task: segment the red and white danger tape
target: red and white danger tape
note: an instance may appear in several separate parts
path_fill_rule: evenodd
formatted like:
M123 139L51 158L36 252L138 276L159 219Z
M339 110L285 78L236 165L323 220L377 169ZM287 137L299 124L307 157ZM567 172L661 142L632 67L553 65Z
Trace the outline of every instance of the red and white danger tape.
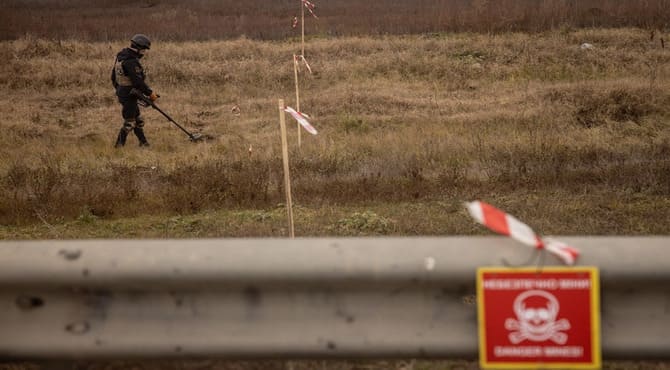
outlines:
M492 230L500 234L508 236L524 244L540 249L545 249L559 258L565 263L572 266L576 261L580 253L578 249L567 245L559 241L549 238L541 238L527 225L516 218L489 204L479 201L465 203L471 216L478 222Z
M303 5L305 6L314 18L318 18L315 14L313 10L315 9L315 4L307 0L302 0Z
M292 108L287 106L288 107L285 107L284 111L289 113L303 128L311 134L313 135L317 135L317 131L308 121L305 117L308 115L296 111Z
M312 74L312 70L310 66L303 55L294 55L294 63L298 66L299 66L299 62L302 61L309 72L311 74Z

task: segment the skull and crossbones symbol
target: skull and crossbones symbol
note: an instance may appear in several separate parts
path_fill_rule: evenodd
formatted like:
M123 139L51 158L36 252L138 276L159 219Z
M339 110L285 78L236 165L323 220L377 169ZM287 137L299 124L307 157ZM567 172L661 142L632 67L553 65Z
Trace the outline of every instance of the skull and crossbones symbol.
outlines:
M555 296L543 290L531 290L522 293L514 300L514 311L518 320L511 318L506 319L505 324L506 329L512 331L508 337L513 344L517 344L526 339L532 341L540 342L550 340L557 344L566 344L568 335L560 331L568 330L571 326L567 319L556 320L559 309L559 303ZM538 302L544 303L538 306ZM531 300L533 303L531 307Z

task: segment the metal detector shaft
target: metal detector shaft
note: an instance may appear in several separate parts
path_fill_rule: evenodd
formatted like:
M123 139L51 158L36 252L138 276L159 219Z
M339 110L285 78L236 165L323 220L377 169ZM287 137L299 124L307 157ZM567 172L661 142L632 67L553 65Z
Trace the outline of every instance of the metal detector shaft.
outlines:
M201 139L203 137L199 134L192 134L179 124L173 119L165 112L158 107L151 99L135 89L132 89L130 93L136 96L145 103L155 109L159 112L172 123L178 127L181 130L188 135L191 141L196 141Z
M193 134L188 131L175 121L166 113L159 108L155 103L151 102L149 104L155 109L159 112L171 122L175 125L185 133L193 140L195 140L195 138Z

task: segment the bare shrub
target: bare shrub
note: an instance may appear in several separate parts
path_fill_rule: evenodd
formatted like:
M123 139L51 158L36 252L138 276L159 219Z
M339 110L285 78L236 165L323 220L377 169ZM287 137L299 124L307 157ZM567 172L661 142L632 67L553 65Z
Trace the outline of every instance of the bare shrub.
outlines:
M576 121L582 126L590 128L606 124L608 120L619 122L631 121L639 124L646 115L656 112L656 107L652 104L653 98L649 91L631 91L627 89L621 88L603 94L592 92L584 95L579 103L575 112Z
M203 164L194 164L190 163L178 165L176 169L164 177L165 185L162 189L163 204L169 209L179 212L192 212L224 206L240 206L267 205L270 198L270 170L267 163L256 160L242 160L230 162L222 160L218 161L210 161Z

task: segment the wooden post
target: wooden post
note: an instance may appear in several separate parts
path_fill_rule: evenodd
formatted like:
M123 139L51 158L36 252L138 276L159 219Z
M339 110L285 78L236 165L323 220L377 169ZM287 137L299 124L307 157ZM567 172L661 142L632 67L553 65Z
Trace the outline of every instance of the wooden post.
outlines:
M305 42L305 31L304 24L305 26L304 15L304 9L305 7L302 1L303 0L298 0L300 1L301 11L301 24L302 34L301 51L301 55L304 56L305 54L304 46Z
M294 73L295 79L296 101L296 109L299 113L300 111L300 100L299 91L298 68L298 63L299 63L296 55L295 54L293 55L294 61ZM301 128L299 123L295 123L297 124L298 143L298 147L301 147Z
M290 180L288 151L287 136L284 110L285 106L283 99L279 99L278 104L279 108L282 148L282 152L284 172L284 180L286 195L286 205L288 217L289 237L294 238L295 237L294 230L294 224L292 208L291 187Z

